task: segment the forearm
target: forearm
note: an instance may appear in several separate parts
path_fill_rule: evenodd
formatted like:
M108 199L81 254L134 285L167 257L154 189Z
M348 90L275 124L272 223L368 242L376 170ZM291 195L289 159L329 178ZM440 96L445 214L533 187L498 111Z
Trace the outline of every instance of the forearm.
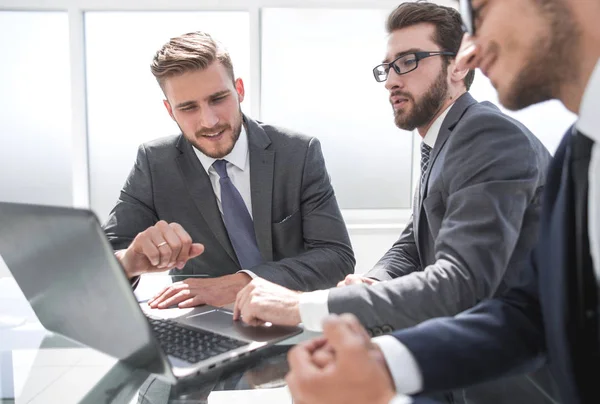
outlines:
M412 216L407 225L401 234L400 237L394 244L369 272L367 272L364 276L382 281L394 279L406 275L415 271L421 270L421 265L415 242L413 230Z
M353 272L355 261L351 250L349 246L314 248L295 257L283 259L279 261L262 264L250 269L255 275L293 290L304 291L311 291L333 287L347 275Z
M390 280L407 275L413 272L421 270L421 266L419 262L414 245L396 244L377 262L377 264L363 276L382 281ZM415 254L411 254L413 249Z
M144 146L139 147L136 161L120 193L118 201L112 210L103 228L108 239L115 250L126 249L138 234L156 223L159 219L154 206L154 200L152 179L150 173L150 167Z
M434 264L428 267L423 271L415 272L402 277L370 285L355 285L332 289L329 295L328 306L331 313L353 312L365 326L370 328L388 326L397 329L413 326L431 318L455 315L474 306L480 300L476 281L447 261L439 260Z
M539 303L536 297L523 290L518 290L503 298L491 299L456 317L430 320L414 328L399 331L393 335L411 351L419 366L423 380L424 392L444 391L459 388L504 376L530 371L542 365L545 359L545 344L543 326Z

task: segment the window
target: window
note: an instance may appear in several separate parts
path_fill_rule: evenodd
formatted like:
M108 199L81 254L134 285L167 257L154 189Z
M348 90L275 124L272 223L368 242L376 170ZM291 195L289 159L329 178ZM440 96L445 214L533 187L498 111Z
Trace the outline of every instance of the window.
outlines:
M164 97L150 70L150 64L156 51L172 37L196 30L206 31L222 42L230 52L236 76L243 78L247 94L242 106L244 110L250 112L250 95L249 21L247 12L87 12L85 16L88 118L91 207L103 222L116 202L121 188L135 161L137 148L141 143L161 137L178 134L180 129L170 118L162 103Z
M385 56L386 37L384 25L388 10L308 9L282 9L268 8L263 10L261 48L262 55L261 72L261 117L264 122L284 126L320 139L327 167L341 207L348 209L392 209L409 208L411 204L412 147L413 137L411 133L398 129L395 125L387 91L383 85L374 80L372 70Z
M57 205L71 205L73 196L71 155L71 98L68 21L67 14L62 12L24 12L0 11L0 47L3 61L0 65L0 173L0 200L5 201Z

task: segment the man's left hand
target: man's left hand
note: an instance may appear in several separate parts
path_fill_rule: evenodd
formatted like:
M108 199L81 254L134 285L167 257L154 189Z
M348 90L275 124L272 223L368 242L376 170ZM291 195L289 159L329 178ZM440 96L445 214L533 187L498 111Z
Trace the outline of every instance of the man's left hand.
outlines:
M290 371L285 379L295 403L302 404L347 404L360 403L387 404L395 395L394 385L382 353L377 345L373 344L364 329L353 314L345 314L341 316L330 316L323 323L324 338L299 344L288 353ZM327 353L322 355L324 349Z
M189 278L180 282L176 282L165 288L148 301L148 305L153 308L165 309L177 304L180 308L187 308L205 304L216 306L223 306L233 302L238 292L251 281L251 277L243 272L216 278Z

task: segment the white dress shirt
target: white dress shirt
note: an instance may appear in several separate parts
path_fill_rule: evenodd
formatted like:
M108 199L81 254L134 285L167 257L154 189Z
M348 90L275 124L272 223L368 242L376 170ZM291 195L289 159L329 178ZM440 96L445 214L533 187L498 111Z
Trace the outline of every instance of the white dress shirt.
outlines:
M300 295L299 305L299 309L301 320L305 328L311 331L322 331L322 321L330 314L328 308L328 300L329 290L321 290L317 291L304 293ZM451 104L433 123L423 138L423 142L433 149L440 131L442 124L453 104Z
M600 144L600 116L597 112L600 105L600 59L588 83L580 106L579 117L576 127L581 133L587 136L595 142L592 151L589 170L588 214L589 242L593 265L597 283L600 282ZM395 383L397 393L406 394L413 394L421 391L423 384L421 371L413 356L405 346L392 336L383 336L372 339L382 347L380 339L392 339L396 347L391 349L382 350ZM392 340L387 343L392 346Z
M245 128L242 124L241 132L239 137L230 153L222 158L228 162L226 166L227 173L231 181L240 194L252 218L252 208L250 178L250 165L248 139ZM201 151L194 147L194 150L200 162L208 175L217 200L219 211L223 214L221 199L220 178L214 167L212 165L217 159L205 155ZM247 270L239 271L246 273L253 278L256 278L255 274Z

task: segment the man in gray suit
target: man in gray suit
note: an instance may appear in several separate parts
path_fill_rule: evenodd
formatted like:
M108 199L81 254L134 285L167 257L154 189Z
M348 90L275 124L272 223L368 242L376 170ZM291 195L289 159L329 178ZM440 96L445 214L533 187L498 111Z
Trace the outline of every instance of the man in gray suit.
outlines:
M519 122L506 116L491 103L478 103L468 92L475 72L456 68L454 57L460 46L463 34L460 15L453 9L433 3L402 3L387 20L388 46L384 63L374 69L375 80L386 83L397 127L407 130L417 129L423 140L421 144L421 174L413 206L413 215L397 242L364 277L350 275L336 288L308 293L290 291L263 280L255 280L237 295L234 317L251 324L269 322L294 326L301 322L309 329L320 331L322 320L330 313L354 313L372 336L385 334L397 329L412 326L430 318L457 314L492 296L498 295L517 282L536 238L540 211L540 195L546 179L546 172L551 156L535 136ZM526 384L504 390L511 398L503 399L502 387L494 391L495 400L488 396L479 402L508 402L519 394L518 388L529 389L534 396L538 394L534 387Z
M256 276L294 289L307 291L332 286L351 272L355 262L348 235L325 167L320 145L316 139L255 121L242 114L240 105L244 97L244 86L241 78L235 79L230 56L222 46L206 33L196 32L173 38L156 53L151 68L165 95L164 106L183 134L155 140L140 146L136 162L106 223L104 229L126 273L134 284L142 273L178 269L187 279L167 287L149 301L151 307L165 308L175 304L185 308L201 304L221 305L233 302L238 291Z

